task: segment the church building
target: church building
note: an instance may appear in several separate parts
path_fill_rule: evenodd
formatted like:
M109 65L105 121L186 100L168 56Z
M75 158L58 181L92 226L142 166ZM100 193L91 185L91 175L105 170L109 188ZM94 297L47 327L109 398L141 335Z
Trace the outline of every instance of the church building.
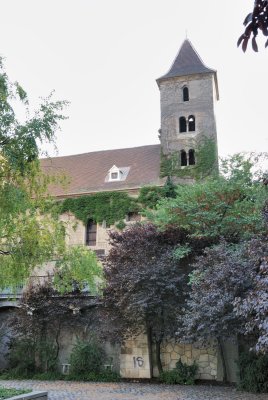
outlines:
M74 198L92 195L102 192L127 192L129 196L137 197L141 188L149 186L163 187L168 177L175 183L190 183L194 181L194 174L210 174L217 166L217 137L215 115L214 111L215 103L219 98L217 78L217 72L205 65L188 39L186 38L168 72L156 80L160 91L161 117L161 126L159 130L160 144L121 149L100 151L41 160L42 169L47 173L59 173L67 177L69 184L65 187L55 186L50 189L51 195L58 199ZM76 230L70 231L68 236L70 245L80 245L84 244L105 255L108 250L107 221L95 221L91 218L85 223L79 221ZM212 152L207 171L202 171L202 157L206 156ZM124 218L125 224L140 217L131 211ZM73 216L67 213L64 218L72 220Z

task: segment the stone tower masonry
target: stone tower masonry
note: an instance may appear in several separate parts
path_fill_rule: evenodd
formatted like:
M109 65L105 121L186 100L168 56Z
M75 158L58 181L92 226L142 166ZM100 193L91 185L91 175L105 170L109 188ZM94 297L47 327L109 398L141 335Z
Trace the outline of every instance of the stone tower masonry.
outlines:
M219 97L216 71L207 67L203 62L193 47L190 41L187 38L183 43L169 71L157 80L160 92L161 114L161 118L160 139L163 155L168 156L172 154L178 154L178 164L184 167L190 165L198 164L198 159L195 158L197 148L200 144L206 138L214 140L217 153L217 139L216 124L214 110L214 106Z

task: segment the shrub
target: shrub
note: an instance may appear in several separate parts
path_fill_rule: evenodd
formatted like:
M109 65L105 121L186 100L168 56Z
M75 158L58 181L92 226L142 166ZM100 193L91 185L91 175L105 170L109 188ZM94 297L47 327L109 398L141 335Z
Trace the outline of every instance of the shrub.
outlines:
M197 364L195 362L193 365L189 365L182 363L180 359L176 364L176 368L172 370L162 372L159 377L160 381L167 384L178 384L191 385L195 383L195 378L198 368Z
M9 361L11 372L14 377L27 377L35 372L35 353L36 347L34 342L30 339L23 339L19 340L15 340L10 343L9 357Z
M121 379L119 374L117 372L106 370L101 370L103 371L97 373L95 372L90 372L86 374L78 376L71 374L64 377L65 380L69 380L71 381L75 380L79 380L95 382L117 382Z
M251 392L268 392L268 355L257 355L253 352L243 352L239 357L239 361L238 361L240 372L240 379L239 388Z
M105 357L105 353L98 342L94 339L87 341L82 341L78 339L76 344L74 346L70 358L71 369L70 372L70 376L76 379L83 379L87 377L89 373L94 373L98 374L101 370L104 362Z
M52 372L56 370L57 364L57 351L56 347L51 342L47 341L40 341L36 342L32 339L26 338L28 339L15 339L11 342L8 356L9 358L10 369L9 374L15 377L20 378L24 378L31 377L37 373L48 372L48 371Z

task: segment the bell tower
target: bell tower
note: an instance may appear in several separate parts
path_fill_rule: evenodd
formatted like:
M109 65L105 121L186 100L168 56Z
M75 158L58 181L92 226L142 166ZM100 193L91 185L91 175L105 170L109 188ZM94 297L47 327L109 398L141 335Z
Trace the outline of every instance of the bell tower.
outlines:
M161 117L160 139L163 157L176 159L177 167L179 168L197 165L201 161L198 157L198 149L208 143L214 143L215 153L215 159L217 159L217 138L216 123L214 111L215 102L219 99L217 76L216 71L206 66L201 59L189 40L187 38L183 43L171 67L167 73L156 80L160 91Z

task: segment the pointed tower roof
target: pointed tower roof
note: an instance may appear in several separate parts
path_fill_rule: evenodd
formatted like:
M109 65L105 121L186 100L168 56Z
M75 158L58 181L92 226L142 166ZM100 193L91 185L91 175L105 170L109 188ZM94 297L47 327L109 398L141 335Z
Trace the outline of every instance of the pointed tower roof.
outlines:
M187 38L183 43L170 69L166 74L161 77L157 79L157 82L163 79L188 75L203 73L216 73L216 71L207 67L203 62L191 43Z

